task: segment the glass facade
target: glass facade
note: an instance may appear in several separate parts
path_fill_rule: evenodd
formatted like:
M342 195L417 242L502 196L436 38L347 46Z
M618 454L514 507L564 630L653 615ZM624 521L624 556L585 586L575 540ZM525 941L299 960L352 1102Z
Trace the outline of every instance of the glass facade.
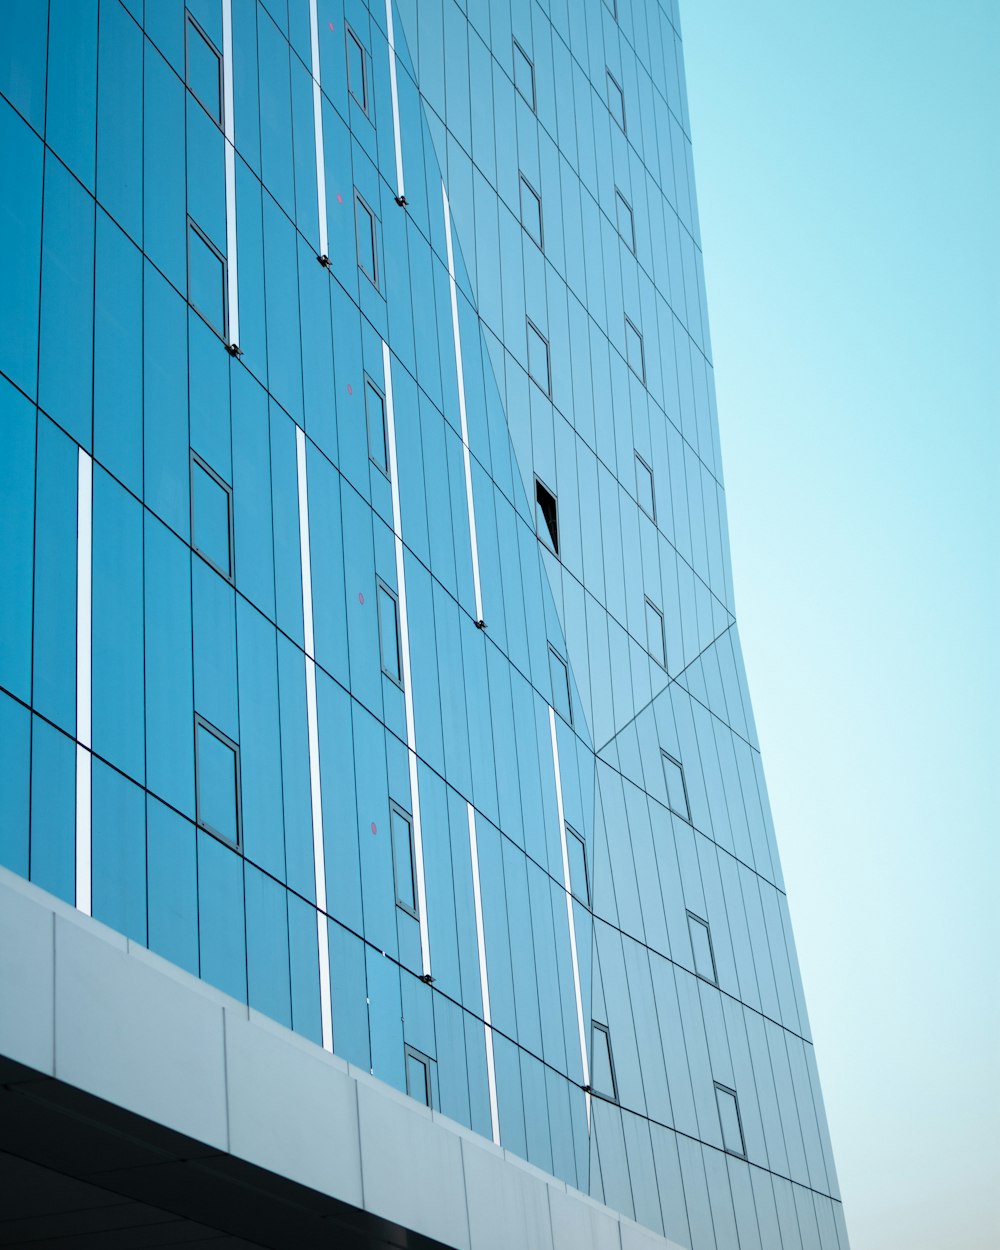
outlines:
M306 1037L691 1250L846 1250L847 1242L737 634L676 0L7 0L0 8L0 525L0 863Z

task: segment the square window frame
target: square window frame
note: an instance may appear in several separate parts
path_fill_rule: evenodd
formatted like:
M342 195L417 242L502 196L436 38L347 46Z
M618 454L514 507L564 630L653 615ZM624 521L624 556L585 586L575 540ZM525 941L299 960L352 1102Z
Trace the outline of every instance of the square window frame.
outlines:
M638 485L638 476L636 482L636 492L637 502L642 512L646 515L656 524L657 519L656 514L655 477L652 466L646 460L636 449L635 456L637 475L640 464L649 475L650 485L650 494L652 505L652 512L647 511L643 504Z
M573 898L591 910L591 894L587 856L587 847L586 838L568 823L564 821L567 838L571 837L577 840L582 848L583 856L583 862L585 897L581 897L573 888L572 870L570 867L570 892Z
M403 688L402 642L400 624L398 595L382 579L376 577L376 612L379 635L380 665L382 674L402 690ZM380 592L385 593L393 603L395 611L396 629L396 642L398 677L384 668L385 646L382 631L381 609L378 597Z
M377 385L367 373L364 375L365 387L365 407L366 427L369 461L390 481L388 446L389 446L386 407L386 399L382 388ZM383 438L386 449L386 462L384 466L373 456L372 443L372 427L369 406L369 392L373 392L379 398L382 409L382 422Z
M610 114L623 133L627 135L626 115L624 91L620 83L607 65L606 68L606 75L608 91L606 99ZM620 118L612 106L610 91L611 85L616 89L620 103Z
M406 1088L407 1095L417 1101L410 1087L410 1073L409 1060L413 1060L424 1066L427 1097L426 1105L430 1110L434 1110L433 1082L432 1077L434 1060L408 1043L404 1043L404 1064Z
M654 661L666 672L667 664L665 625L663 612L648 596L645 596L647 633L647 652ZM649 639L648 635L649 625L649 609L653 610L659 621L660 644L662 651L662 662L649 648Z
M558 509L558 497L536 473L535 483L536 532L552 553L558 557L560 553ZM555 536L553 537L546 521L543 530L538 528L537 521L538 510L542 505L538 497L539 489L543 491L550 497L555 508Z
M611 1074L613 1092L610 1094L604 1091L598 1090L592 1083L590 1089L591 1094L619 1106L619 1096L615 1066L609 1028L607 1024L591 1019L591 1081L593 1081L593 1069L594 1037L597 1032L603 1033L606 1039L608 1057Z
M196 827L205 831L224 845L243 855L242 793L240 746L196 711L194 719L195 811L195 821ZM198 744L198 729L203 729L234 752L235 760L235 788L237 837L235 842L213 826L204 821L201 816L200 771Z
M513 82L516 92L527 103L533 112L537 112L537 95L534 62L519 41L513 36ZM530 76L531 92L530 100L525 94L518 81L517 66L517 58L519 54L528 68Z
M695 975L707 983L719 986L718 974L709 922L688 909L686 913L688 919L689 935L691 939L693 963ZM701 926L705 930L712 967L712 978L707 977L697 969L697 958L694 946L692 923Z
M692 825L689 795L687 788L685 772L682 762L661 747L661 767L664 760L669 761L676 766L680 774L687 812L679 812L670 803L670 790L665 771L664 778L667 797L667 806L670 811L688 823Z
M228 263L226 258L198 225L196 221L188 213L187 217L186 252L186 278L187 282L186 301L205 323L228 347L229 343L228 272ZM191 236L193 231L201 241L220 262L222 267L222 297L221 301L223 318L223 324L221 330L193 300L191 296Z
M358 190L356 186L354 190L355 210L356 242L356 251L358 268L368 279L376 290L381 294L381 289L378 278L379 270L378 218L374 211ZM360 225L359 210L367 215L371 222L371 241L374 273L369 273L362 262L360 243Z
M550 400L552 396L552 377L550 344L548 339L530 317L526 317L526 329L528 376ZM543 343L545 350L547 375L545 385L535 376L531 369L530 335L532 330Z
M615 188L616 204L616 225L618 232L631 254L636 255L637 249L635 231L634 209L616 184ZM622 205L628 213L630 226L630 237L626 237L621 228L620 211Z
M214 123L224 132L226 121L223 55L191 12L185 7L184 80L187 89ZM192 26L217 58L219 79L218 83L219 93L219 117L215 116L194 88L189 73L190 58L189 51L189 36Z
M573 704L569 673L568 662L549 641L548 648L550 655L549 667L550 671L550 683L552 676L552 657L556 659L565 675L567 705L569 714L568 718L563 717L572 728L573 724ZM554 698L551 705L558 716L563 715L555 705Z
M626 313L625 318L626 361L631 371L645 386L646 380L644 346L644 340L643 335L639 328ZM640 369L636 370L629 351L629 340L628 331L630 327L638 340L639 350L639 359Z
M519 171L519 204L522 229L544 254L544 228L541 195L527 178L522 171ZM537 205L538 213L538 227L539 231L537 239L525 222L524 207L524 198L525 190L533 197Z
M345 48L346 82L349 97L358 105L365 116L372 121L371 94L369 87L369 55L368 50L360 38L355 32L350 24L345 19ZM362 69L362 92L365 99L360 99L354 91L351 84L350 63L350 45L352 41L360 52Z
M745 1137L742 1124L742 1119L737 1092L733 1089L718 1081L713 1081L715 1092L720 1125L720 1132L722 1136L723 1148L726 1153L738 1158L747 1159ZM720 1093L730 1096L733 1101L737 1119L737 1125L740 1136L741 1149L737 1151L731 1148L726 1142L720 1102L719 1097Z
M231 585L235 585L234 505L232 487L222 479L192 447L190 453L190 530L192 550ZM226 494L228 505L228 538L230 571L223 570L197 543L195 517L195 492L194 485L196 468L202 469Z
M397 801L390 799L390 839L392 856L395 903L398 908L419 922L419 901L417 889L414 835L412 814L405 809ZM402 818L407 825L409 842L411 886L414 903L412 910L409 904L400 899L398 890L399 872L396 850L396 841L393 829L393 815Z

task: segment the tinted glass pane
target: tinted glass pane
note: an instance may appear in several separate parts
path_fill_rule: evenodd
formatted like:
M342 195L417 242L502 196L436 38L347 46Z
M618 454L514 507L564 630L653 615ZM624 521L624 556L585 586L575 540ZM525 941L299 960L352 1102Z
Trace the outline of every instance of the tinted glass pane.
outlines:
M372 212L360 197L356 197L356 216L358 263L363 272L377 285L375 222Z
M547 395L550 389L549 360L549 351L548 344L530 320L527 324L528 350L528 364L529 374Z
M410 819L394 807L391 812L391 828L396 897L397 902L412 913L416 912L412 850L412 831Z
M595 1092L613 1100L617 1100L617 1093L614 1075L609 1034L604 1026L594 1023L592 1034L591 1085Z
M655 521L655 505L652 470L637 453L635 458L636 466L636 485L637 497L640 507Z
M634 220L632 210L620 192L616 191L617 224L619 232L630 250L635 251Z
M664 634L662 614L650 601L646 600L647 646L649 653L660 665L665 667Z
M553 707L558 712L568 721L572 723L568 673L565 661L550 647L549 654Z
M534 110L535 104L534 69L532 63L522 48L514 41L514 78L516 89Z
M222 572L227 576L231 576L230 526L230 497L228 489L196 461L192 462L193 529L195 547Z
M235 844L239 842L237 791L237 763L235 750L200 722L197 727L198 775L198 822Z
M719 1111L721 1127L724 1145L726 1150L741 1155L745 1152L736 1096L732 1091L716 1085L716 1094Z
M187 24L187 81L190 88L212 117L221 124L222 119L221 58L194 22L189 18Z
M539 196L530 185L522 176L520 182L521 219L525 230L538 245L542 247L542 234L541 205Z
M351 94L366 113L368 111L367 84L365 53L361 44L352 31L348 30L347 38L348 85Z
M371 383L366 382L366 411L370 457L384 472L388 472L385 414L384 400L381 394Z
M397 682L401 680L397 608L396 600L385 588L378 586L378 607L382 670Z
M625 127L624 101L622 88L608 70L607 77L607 87L608 105L613 118L624 131Z
M207 242L195 226L189 224L188 237L188 297L192 305L219 334L224 336L226 331L225 304L225 268L223 259Z
M702 977L713 982L717 980L708 924L699 918L689 914L688 919L695 970Z
M690 814L682 767L680 763L664 752L662 758L668 798L668 805L672 810L686 819L690 819Z
M627 359L630 367L640 378L644 379L644 361L642 336L632 322L626 318L625 326L626 336L626 347Z
M407 1050L406 1067L407 1091L412 1097L430 1107L430 1094L428 1076L428 1070L426 1061Z
M590 899L586 860L585 844L579 834L567 825L567 847L570 870L571 891L576 897L589 906Z

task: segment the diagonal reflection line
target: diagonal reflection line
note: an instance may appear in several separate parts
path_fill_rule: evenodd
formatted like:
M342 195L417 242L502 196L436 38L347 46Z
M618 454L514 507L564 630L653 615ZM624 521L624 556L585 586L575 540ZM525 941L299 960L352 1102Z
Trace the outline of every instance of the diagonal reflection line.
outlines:
M664 687L660 690L630 718L615 730L611 737L595 751L598 756L623 732L675 683L679 680L688 669L694 664L713 646L733 628L736 622L734 620L716 636L711 639L702 650L680 670L669 678Z

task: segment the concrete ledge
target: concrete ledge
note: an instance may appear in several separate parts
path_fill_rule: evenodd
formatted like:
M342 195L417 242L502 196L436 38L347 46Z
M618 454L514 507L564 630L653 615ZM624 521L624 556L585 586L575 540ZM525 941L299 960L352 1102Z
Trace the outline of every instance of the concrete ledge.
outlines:
M144 1168L126 1168L127 1158L90 1167L83 1128L78 1139L76 1175L96 1177L108 1188L146 1203L165 1202L155 1180L170 1175L170 1209L215 1227L233 1227L240 1214L214 1207L206 1175L216 1175L238 1193L253 1189L258 1213L271 1193L276 1206L270 1221L256 1215L255 1245L295 1245L284 1200L319 1226L351 1231L337 1243L346 1246L441 1246L461 1250L679 1250L674 1244L636 1224L254 1012L7 871L0 868L0 1073L13 1107L4 1149L29 1136L30 1106L67 1109L82 1122L100 1099L105 1126L119 1116L141 1117L151 1154ZM39 1163L37 1143L23 1155ZM86 1111L72 1110L83 1098Z

